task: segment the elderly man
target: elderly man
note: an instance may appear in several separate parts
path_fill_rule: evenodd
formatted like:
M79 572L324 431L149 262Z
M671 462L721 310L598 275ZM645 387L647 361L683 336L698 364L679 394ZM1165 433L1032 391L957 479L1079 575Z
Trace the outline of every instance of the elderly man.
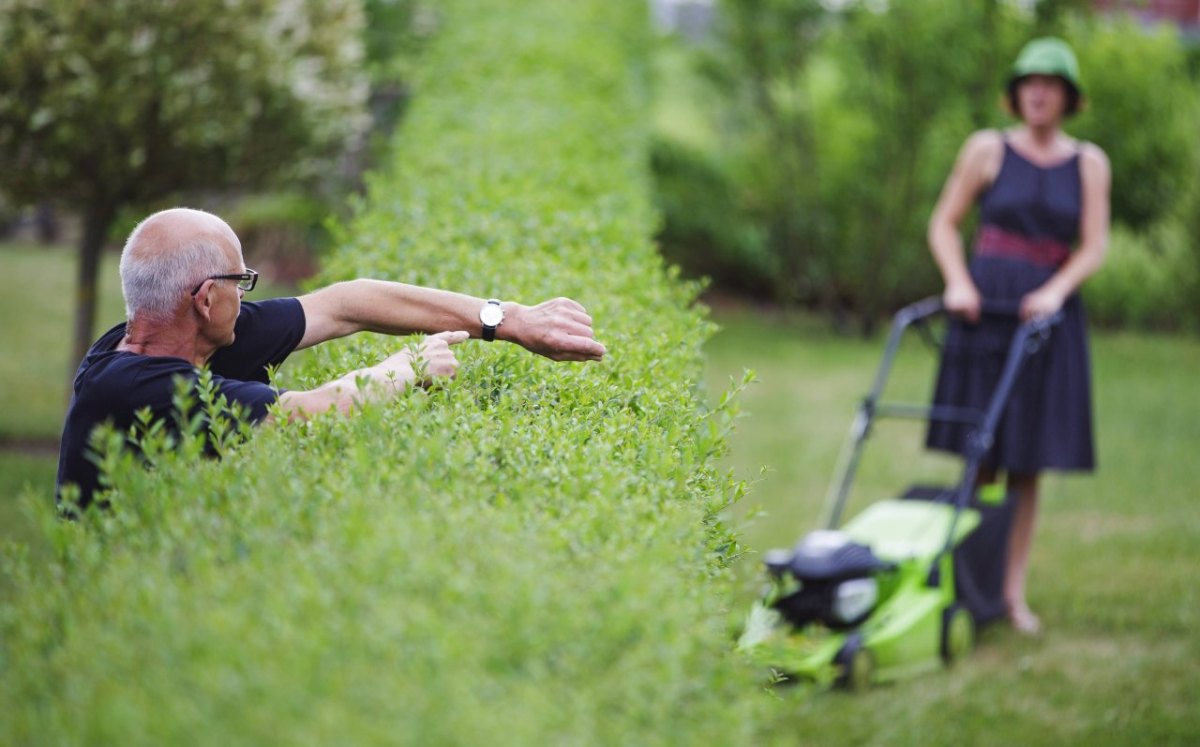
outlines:
M572 361L601 360L606 348L594 339L590 318L581 305L564 297L529 306L392 282L362 279L333 285L301 297L242 303L242 297L255 286L258 274L244 266L239 238L223 220L206 212L174 208L150 216L134 229L124 248L119 266L128 319L107 332L89 350L78 370L62 436L57 480L60 500L70 495L64 488L77 485L79 507L89 506L98 487L98 471L88 454L88 438L96 426L107 421L121 431L133 424L135 413L145 408L169 425L174 423L172 399L178 377L195 380L199 366L209 365L215 388L232 403L240 403L255 423L266 420L269 406L277 402L290 417L306 417L335 408L346 413L358 402L389 397L439 377L453 377L458 364L451 347L471 337L507 340L551 359ZM267 384L267 367L281 364L291 352L363 330L390 334L431 333L418 347L401 350L373 366L352 372L310 390L279 392Z

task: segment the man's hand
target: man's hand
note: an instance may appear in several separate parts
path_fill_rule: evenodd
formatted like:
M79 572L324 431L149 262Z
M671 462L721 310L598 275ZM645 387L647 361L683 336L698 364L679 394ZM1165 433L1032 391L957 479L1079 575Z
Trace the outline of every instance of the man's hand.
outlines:
M498 330L498 336L520 345L530 351L557 361L600 361L606 352L606 347L594 339L591 319L582 305L570 299L560 297L532 306L509 303L504 304L505 320Z
M291 419L304 418L322 413L333 407L344 413L350 412L356 403L375 401L402 393L411 385L430 386L441 380L452 378L457 374L458 360L449 347L467 339L470 335L464 331L449 331L430 335L419 344L405 348L373 366L348 373L339 378L308 391L286 391L278 398L283 409Z
M428 336L417 346L400 351L379 364L381 368L394 372L402 379L406 371L409 380L415 380L422 386L431 386L438 378L455 378L459 363L450 346L467 340L470 334L465 331L447 331Z

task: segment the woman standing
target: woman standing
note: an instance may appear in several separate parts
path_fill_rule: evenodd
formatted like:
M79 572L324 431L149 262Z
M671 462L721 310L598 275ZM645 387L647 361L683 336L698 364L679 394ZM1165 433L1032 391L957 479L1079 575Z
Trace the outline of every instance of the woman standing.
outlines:
M997 471L1006 472L1009 491L1017 499L1006 561L1004 597L1010 622L1022 633L1037 634L1041 624L1026 603L1026 576L1038 499L1039 474L1046 469L1092 471L1095 465L1091 421L1090 367L1084 310L1076 289L1102 264L1108 240L1110 173L1108 159L1099 147L1075 140L1062 131L1063 121L1078 111L1082 98L1077 61L1069 46L1059 39L1043 38L1027 43L1016 61L1007 89L1008 106L1021 123L1007 131L987 130L974 133L963 146L932 215L928 233L930 247L945 282L944 304L956 318L947 334L934 398L937 403L981 408L995 387L1016 319L981 314L982 299L1012 304L1023 320L1065 313L1048 346L1027 362L1006 409L984 468L984 482L993 480ZM963 454L968 428L952 424L932 424L928 437L929 447ZM974 203L979 202L980 220L970 264L965 261L959 226Z

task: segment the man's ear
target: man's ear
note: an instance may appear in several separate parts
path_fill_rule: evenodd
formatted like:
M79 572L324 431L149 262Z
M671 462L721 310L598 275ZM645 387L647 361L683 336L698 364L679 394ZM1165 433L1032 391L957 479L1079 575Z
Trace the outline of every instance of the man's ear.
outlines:
M213 280L206 280L197 294L192 297L192 307L201 318L205 321L211 321L212 300L210 292L214 285Z

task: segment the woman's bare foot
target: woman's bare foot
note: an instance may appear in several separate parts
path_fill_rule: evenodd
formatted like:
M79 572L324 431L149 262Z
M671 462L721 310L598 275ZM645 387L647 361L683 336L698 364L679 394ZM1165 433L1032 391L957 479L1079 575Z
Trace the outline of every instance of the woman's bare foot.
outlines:
M1014 630L1024 635L1033 636L1040 634L1042 628L1040 620L1025 603L1008 605L1008 618Z

